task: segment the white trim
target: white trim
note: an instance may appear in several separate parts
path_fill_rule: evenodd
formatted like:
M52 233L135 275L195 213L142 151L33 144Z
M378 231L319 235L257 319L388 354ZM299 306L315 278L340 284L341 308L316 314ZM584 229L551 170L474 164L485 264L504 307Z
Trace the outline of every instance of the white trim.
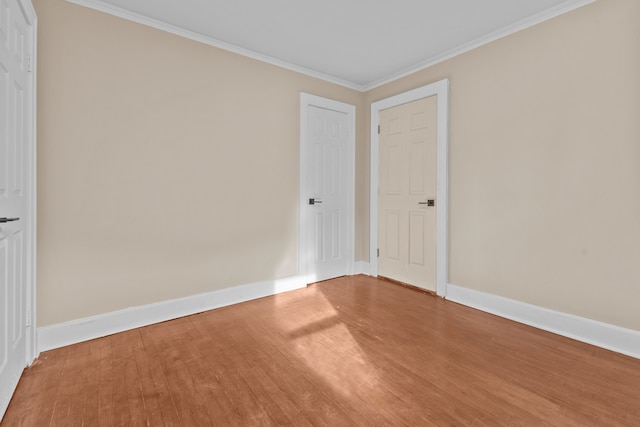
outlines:
M347 114L348 128L348 162L349 168L347 179L348 206L347 210L347 251L348 257L346 274L351 276L354 272L355 224L355 143L356 137L355 133L356 125L355 106L337 101L301 92L300 97L300 147L299 170L299 236L298 259L298 275L306 278L305 284L315 282L314 277L308 277L306 263L308 212L307 200L310 196L306 177L307 139L308 107L313 106Z
M356 261L355 264L354 269L354 273L355 275L359 274L370 275L370 266L369 262L365 261Z
M39 351L45 351L105 336L116 333L210 310L306 287L300 277L293 277L273 280L232 287L187 297L134 307L53 325L38 328L38 335Z
M559 16L589 4L593 3L598 0L569 0L553 8L549 9L497 30L427 59L417 64L394 73L373 82L362 86L360 90L365 92L407 76L430 67L500 39Z
M365 92L450 59L499 39L510 35L594 2L598 0L569 0L557 6L485 35L449 50L426 59L415 65L398 71L364 85L352 82L288 62L184 29L110 4L100 0L65 0L71 3L79 5L180 36L247 57L254 59L361 92Z
M377 166L379 162L379 136L377 130L380 111L430 96L437 95L437 201L436 205L437 213L436 283L436 294L444 298L447 293L448 271L448 123L449 109L448 105L449 93L449 81L446 79L372 103L371 107L370 198L370 276L378 277L378 260L377 256L378 240L378 201L379 171Z
M633 330L557 311L454 285L448 284L447 299L461 304L540 329L640 359L640 331Z
M37 309L36 300L36 274L37 234L37 50L37 16L31 0L19 0L19 4L32 30L30 36L31 49L30 94L28 105L30 123L28 133L30 141L28 154L30 163L28 180L30 199L27 206L28 214L27 227L29 231L26 248L27 254L27 278L26 313L28 324L26 334L26 365L30 365L39 354L37 346L36 313Z
M107 3L99 0L65 0L71 3L82 6L157 29L230 52L302 74L335 84L362 92L363 86L355 83L297 65L263 54L228 43L157 20Z
M104 314L38 328L40 351L45 351L148 325L285 292L304 288L303 277L293 277L232 287L193 296L125 309ZM547 331L640 359L640 332L528 304L450 284L448 284L447 300L458 303ZM362 267L367 263L357 262Z

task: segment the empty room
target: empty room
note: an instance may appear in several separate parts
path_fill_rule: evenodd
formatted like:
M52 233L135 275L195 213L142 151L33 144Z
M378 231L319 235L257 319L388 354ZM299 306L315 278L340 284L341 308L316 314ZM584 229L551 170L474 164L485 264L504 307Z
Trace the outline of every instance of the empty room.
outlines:
M302 1L0 0L0 207L0 426L27 426L636 426L640 425L640 4L635 0L492 0Z

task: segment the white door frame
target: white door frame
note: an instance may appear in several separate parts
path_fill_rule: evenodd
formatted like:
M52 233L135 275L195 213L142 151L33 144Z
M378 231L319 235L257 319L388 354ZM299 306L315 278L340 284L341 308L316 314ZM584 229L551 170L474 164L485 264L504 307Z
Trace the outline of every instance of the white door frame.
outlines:
M26 224L29 233L27 238L26 251L27 275L26 279L27 285L26 308L27 323L26 340L26 365L30 365L39 354L37 343L36 304L36 239L37 189L37 122L36 118L37 104L37 17L31 0L19 0L19 3L31 29L30 38L30 77L29 81L31 94L27 100L28 120L28 129L26 137L28 148L26 153L28 161L26 182L30 195L27 205L28 218Z
M349 169L346 178L348 199L347 214L347 268L346 275L352 275L354 271L355 223L355 106L337 101L301 92L300 97L300 153L299 188L299 231L298 254L298 274L305 284L313 283L315 278L309 276L307 266L307 230L310 219L308 205L308 199L313 196L309 194L306 172L308 137L307 138L308 111L309 107L318 107L347 114L348 120L348 139L347 160Z
M375 102L371 104L370 179L370 270L371 276L378 277L378 200L379 178L379 139L378 128L380 111L430 96L437 95L437 196L436 200L437 228L436 273L436 294L446 298L448 278L448 119L449 83L448 78L434 83Z

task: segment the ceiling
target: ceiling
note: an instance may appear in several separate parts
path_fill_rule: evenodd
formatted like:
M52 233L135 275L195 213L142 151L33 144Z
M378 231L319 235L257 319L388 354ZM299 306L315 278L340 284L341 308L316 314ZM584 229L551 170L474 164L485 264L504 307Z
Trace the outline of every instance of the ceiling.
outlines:
M579 7L595 0L328 0L316 1L302 0L68 0L70 1L160 28L220 47L360 90L365 90L451 57L483 44Z

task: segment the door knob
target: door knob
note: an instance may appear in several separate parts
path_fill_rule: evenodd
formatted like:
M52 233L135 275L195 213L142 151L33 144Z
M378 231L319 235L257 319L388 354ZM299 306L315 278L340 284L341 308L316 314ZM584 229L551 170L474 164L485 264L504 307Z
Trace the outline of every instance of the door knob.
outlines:
M1 218L0 219L0 223L5 223L19 220L19 218L9 218L3 217Z
M313 205L317 204L322 203L322 201L315 198L309 198L309 205Z
M423 205L431 206L435 206L435 200L433 199L429 199L429 200L422 202L418 202L418 204Z

